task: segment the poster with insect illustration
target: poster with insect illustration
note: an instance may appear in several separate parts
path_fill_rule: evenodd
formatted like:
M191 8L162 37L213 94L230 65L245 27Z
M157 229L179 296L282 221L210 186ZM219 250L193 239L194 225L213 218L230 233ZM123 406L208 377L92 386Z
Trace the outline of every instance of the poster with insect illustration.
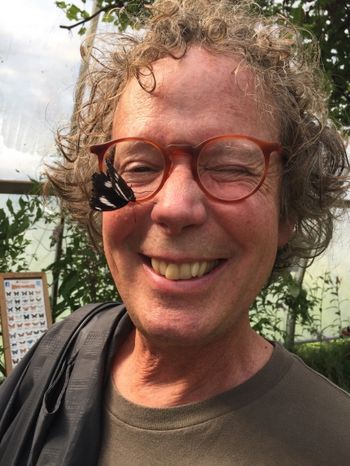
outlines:
M24 273L0 273L0 300L1 322L6 374L8 375L15 366L16 366L26 353L46 331L52 323L48 292L47 282L45 273L34 273L26 272Z

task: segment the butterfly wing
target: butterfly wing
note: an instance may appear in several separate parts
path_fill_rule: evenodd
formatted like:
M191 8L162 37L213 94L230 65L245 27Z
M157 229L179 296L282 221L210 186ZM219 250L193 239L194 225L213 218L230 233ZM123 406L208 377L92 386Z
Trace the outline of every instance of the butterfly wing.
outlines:
M119 209L131 202L136 200L135 196L132 190L114 168L110 160L106 160L107 169L107 173L93 173L92 178L93 187L90 202L90 206L93 210L102 211L111 211Z

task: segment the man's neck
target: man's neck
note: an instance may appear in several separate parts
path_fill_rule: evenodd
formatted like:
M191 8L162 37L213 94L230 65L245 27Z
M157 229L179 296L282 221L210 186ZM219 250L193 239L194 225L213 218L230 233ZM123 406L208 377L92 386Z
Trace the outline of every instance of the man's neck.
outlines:
M264 366L270 358L272 353L272 345L254 332L250 328L246 335L237 339L228 336L199 348L182 347L178 348L160 347L150 342L136 330L130 335L115 357L112 373L114 384L123 397L134 403L150 407L169 407L202 401L235 387L239 385L250 378Z

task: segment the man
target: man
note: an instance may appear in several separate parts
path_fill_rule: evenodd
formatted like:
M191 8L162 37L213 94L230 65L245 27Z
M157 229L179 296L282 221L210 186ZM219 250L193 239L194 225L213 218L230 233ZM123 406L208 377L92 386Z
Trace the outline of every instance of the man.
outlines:
M79 323L85 311L78 311L64 323L53 328L17 371L3 396L8 402L0 464L77 465L312 465L347 464L350 451L347 435L350 415L349 396L276 344L267 341L249 327L248 309L276 268L298 257L313 257L330 242L332 223L331 210L344 194L345 150L338 133L327 124L327 115L321 107L323 96L313 74L313 65L304 61L296 32L287 24L252 13L247 2L156 1L143 38L130 40L107 57L100 71L93 75L91 98L80 115L78 132L59 141L69 160L49 175L78 219L86 223L91 185L86 185L94 170L91 207L102 211L103 246L113 278L127 310L107 307ZM19 453L10 455L8 444L19 432ZM97 229L97 213L88 225L91 233ZM88 147L99 157L100 174ZM24 404L16 407L14 395ZM34 381L45 374L45 382Z

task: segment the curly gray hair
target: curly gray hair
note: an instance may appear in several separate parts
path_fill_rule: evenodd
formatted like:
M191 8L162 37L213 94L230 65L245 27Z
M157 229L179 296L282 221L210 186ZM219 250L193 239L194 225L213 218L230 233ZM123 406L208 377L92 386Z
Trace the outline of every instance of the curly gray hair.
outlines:
M222 0L156 0L150 9L150 14L138 21L146 33L133 35L113 34L103 38L102 47L93 50L94 64L84 83L89 92L85 102L76 112L74 128L59 132L57 140L63 159L48 171L49 180L72 216L86 227L95 244L99 244L101 237L100 214L91 211L88 201L91 189L91 175L96 169L96 160L90 155L89 146L110 139L114 112L126 84L132 77L136 77L143 88L149 92L154 90L156 83L152 70L152 63L165 56L182 57L191 46L198 45L214 53L239 55L254 71L261 90L270 93L276 103L280 124L280 140L284 149L285 160L282 186L280 215L282 219L292 218L295 223L295 231L287 246L279 251L274 270L305 258L310 262L326 248L332 236L337 207L342 207L348 184L349 165L343 139L328 117L326 84L319 63L319 49L314 40L304 42L300 32L283 17L265 17L255 3L249 0L236 1Z

